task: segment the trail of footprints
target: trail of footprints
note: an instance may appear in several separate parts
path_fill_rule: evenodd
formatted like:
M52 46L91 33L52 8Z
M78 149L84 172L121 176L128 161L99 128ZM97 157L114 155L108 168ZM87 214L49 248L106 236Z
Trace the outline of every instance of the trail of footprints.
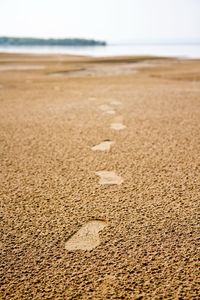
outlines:
M101 170L103 171L97 171L95 174L100 177L99 184L104 185L120 185L123 181L122 177L118 175L113 171ZM98 151L96 150L103 151L110 151L111 147L114 143L115 142L111 141L106 140L97 145L93 147L92 148L93 151ZM122 116L117 116L119 117L116 117L112 123L111 122L110 128L117 131L125 129L127 127L123 124L123 120ZM121 102L117 101L112 101L110 105L105 104L99 107L104 113L115 114L116 112L112 106L111 105L112 105L116 106L121 105Z
M65 249L69 251L81 250L90 251L100 245L100 241L99 232L104 229L107 225L105 221L101 220L91 220L85 224L76 232L66 240ZM113 171L101 170L94 173L99 177L99 185L119 185L123 183L124 179ZM93 151L99 151L110 152L111 148L116 142L109 140L105 140L90 148ZM121 105L121 102L117 101L113 101L109 104L100 105L99 110L105 114L112 115L116 115L116 110L112 107ZM121 116L117 116L110 125L110 129L117 131L121 131L127 127L123 124L123 119Z

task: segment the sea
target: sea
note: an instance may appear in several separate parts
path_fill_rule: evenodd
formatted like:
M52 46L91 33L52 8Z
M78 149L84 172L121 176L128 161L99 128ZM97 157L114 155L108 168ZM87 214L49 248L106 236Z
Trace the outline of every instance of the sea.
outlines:
M200 58L200 44L177 44L179 45L171 44L134 44L109 44L105 46L90 46L92 47L83 46L79 47L79 46L74 47L72 46L69 47L65 46L33 46L29 47L19 46L16 47L12 46L0 46L0 52L12 53L47 54L63 54L84 56L101 57L123 56L140 55L145 55L165 57L173 57L180 58L195 59Z

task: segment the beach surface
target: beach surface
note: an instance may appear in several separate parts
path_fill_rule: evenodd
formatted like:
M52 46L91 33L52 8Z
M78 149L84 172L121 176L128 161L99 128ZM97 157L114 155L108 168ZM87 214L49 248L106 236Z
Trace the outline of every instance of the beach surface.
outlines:
M1 279L0 296L2 300L18 299L23 300L64 299L198 299L200 292L198 282L198 211L200 195L200 60L147 57L129 57L97 58L56 55L38 55L2 54L0 56L0 167L1 233Z

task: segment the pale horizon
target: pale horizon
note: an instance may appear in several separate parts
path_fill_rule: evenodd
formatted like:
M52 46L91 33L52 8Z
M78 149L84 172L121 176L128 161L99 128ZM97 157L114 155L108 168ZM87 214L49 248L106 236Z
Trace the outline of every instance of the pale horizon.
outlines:
M197 0L170 0L166 1L152 0L151 2L147 0L117 0L117 4L115 0L85 0L84 3L80 0L67 1L61 0L43 0L42 2L38 0L21 0L17 1L9 0L2 0L0 4L0 36L17 37L50 38L80 38L102 40L111 43L157 42L193 42L200 42L200 2Z

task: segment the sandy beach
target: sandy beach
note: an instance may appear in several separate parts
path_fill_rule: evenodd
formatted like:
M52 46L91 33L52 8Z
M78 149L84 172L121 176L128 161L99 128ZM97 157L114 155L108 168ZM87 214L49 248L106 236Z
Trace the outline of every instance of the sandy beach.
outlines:
M0 166L1 234L1 279L0 296L1 300L82 299L198 299L200 291L198 283L198 211L200 195L200 60L194 60L152 57L133 57L97 58L56 55L26 55L1 53L0 58Z

